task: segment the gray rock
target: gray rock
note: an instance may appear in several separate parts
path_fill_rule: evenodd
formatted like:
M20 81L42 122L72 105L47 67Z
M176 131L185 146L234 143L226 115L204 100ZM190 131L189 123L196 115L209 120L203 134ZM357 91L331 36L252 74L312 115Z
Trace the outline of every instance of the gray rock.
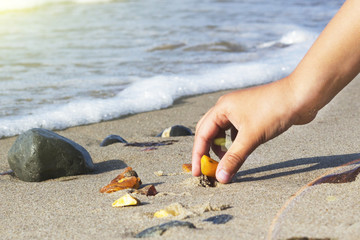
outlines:
M48 179L81 174L94 170L94 166L90 154L83 147L76 143L49 130L38 128L34 128L18 136L18 137L8 153L8 160L10 167L18 178L24 181L32 182L37 181L42 181Z
M107 136L101 143L100 146L103 147L119 142L122 143L128 143L125 139L118 135L111 135Z
M167 128L157 135L156 137L171 137L182 136L186 136L193 135L192 130L184 126L180 125L174 125L174 126Z
M166 223L154 226L144 230L136 235L135 238L144 238L149 237L160 236L169 229L175 227L180 227L197 228L192 223L185 221L171 221Z
M202 221L211 222L214 224L224 224L231 220L232 218L233 220L233 216L228 214L222 214L218 215L215 216L211 217L210 217Z

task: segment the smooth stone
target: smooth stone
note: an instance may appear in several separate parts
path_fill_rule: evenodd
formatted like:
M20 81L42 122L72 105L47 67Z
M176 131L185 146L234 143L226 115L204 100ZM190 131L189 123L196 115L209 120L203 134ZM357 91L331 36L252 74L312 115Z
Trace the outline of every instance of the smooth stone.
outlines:
M111 135L107 136L101 143L100 146L103 147L119 142L122 143L128 143L125 139L118 135Z
M212 217L209 217L209 218L202 220L208 222L212 222L214 224L224 224L231 220L233 217L232 215L226 214L219 214L221 215L217 215Z
M196 228L195 225L189 222L185 221L171 221L166 223L154 226L144 230L136 235L135 238L144 238L149 237L160 236L165 233L168 229L175 227L181 227Z
M15 175L21 180L29 182L36 182L59 177L77 175L87 173L95 169L90 154L80 145L66 138L46 129L38 128L33 128L18 136L8 153L8 162Z
M193 135L192 130L184 126L180 125L174 125L174 126L167 128L157 135L156 137L171 137L182 136L186 136Z

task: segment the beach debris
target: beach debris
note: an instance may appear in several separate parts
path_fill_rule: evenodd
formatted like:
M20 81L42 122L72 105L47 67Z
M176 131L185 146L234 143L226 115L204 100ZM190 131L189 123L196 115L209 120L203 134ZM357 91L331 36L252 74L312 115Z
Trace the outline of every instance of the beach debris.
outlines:
M165 196L191 196L193 195L189 192L173 193L175 192L161 192L156 195L157 197L160 196L158 197Z
M320 238L304 237L292 237L285 240L333 240L330 238Z
M211 205L210 203L206 203L201 205L190 206L190 207L182 205L182 204L177 202L172 204L171 204L165 208L158 211L154 213L154 217L157 218L177 217L179 219L184 219L195 216L198 216L206 212L215 211L221 211L230 208L230 205L225 205L225 204L217 206L215 205Z
M166 174L164 174L164 172L160 170L153 173L157 176L166 176Z
M200 175L202 176L198 177L199 183L198 181L198 186L207 187L216 187L218 182L217 182L216 178L205 176L207 175Z
M192 170L192 164L183 164L182 167L183 171L186 172L191 172Z
M138 190L136 190L132 193L141 194L147 196L154 196L158 193L154 185L148 185Z
M360 172L360 166L358 167L353 169L339 174L333 174L325 176L319 179L315 182L312 184L315 185L325 183L346 183L355 181L357 176Z
M171 145L176 142L178 142L178 140L164 140L166 141L154 142L153 141L147 142L134 142L125 144L125 146L138 147L155 147L160 146Z
M120 180L116 183L111 183L101 188L100 191L102 193L110 193L115 192L121 190L132 188L134 189L138 189L141 183L141 182L140 178L136 177L124 177L124 178Z
M101 188L100 191L102 193L110 193L130 188L137 189L139 188L142 183L136 172L130 167L127 167L122 173L117 176L107 185Z
M221 146L225 146L226 144L226 138L215 138L213 142L214 145Z
M3 172L2 173L1 171L0 176L5 175L11 175L13 172L13 170L8 170Z
M142 151L149 151L156 150L159 148L153 147L148 147L141 150Z
M165 176L174 176L187 174L184 172L178 172L168 173L164 173L164 171L160 170L153 173L155 174L155 175L160 177Z
M216 187L221 184L214 178L208 177L204 175L202 175L198 177L190 177L186 179L182 182L183 185L191 187L197 186L202 187Z
M196 228L195 225L189 222L185 221L171 221L165 223L148 228L142 231L135 236L135 238L142 238L159 236L163 235L165 232L171 228L178 227L185 227L194 229Z
M203 175L207 175L206 176L215 178L217 166L218 166L218 162L211 158L205 155L203 155L201 159L201 171Z
M184 126L180 125L174 125L174 126L167 128L157 135L155 136L157 137L161 137L165 138L168 137L185 136L193 135L192 130Z
M208 222L212 222L214 224L224 224L226 223L232 219L233 219L233 216L228 214L221 214L219 215L213 216L203 220L204 221Z
M118 135L110 135L106 137L100 144L101 147L103 147L116 143L120 142L121 143L128 143L125 139Z
M338 200L339 199L335 196L329 196L326 198L327 202L333 202Z
M37 182L49 179L82 174L87 173L95 169L90 155L85 148L74 142L49 130L38 128L33 128L19 135L15 142L12 146L8 153L8 162L15 175L21 180L29 182Z
M133 177L138 177L138 175L136 171L135 171L130 167L126 167L123 172L118 175L112 180L111 181L110 183L117 183L117 182L125 177L130 177L135 176Z
M172 216L187 215L191 215L192 213L181 204L179 203L174 203L164 208L166 209L162 209L154 213L154 217L157 218L162 218Z
M112 207L119 207L136 206L141 204L140 200L134 197L128 193L123 196L115 201L112 205Z

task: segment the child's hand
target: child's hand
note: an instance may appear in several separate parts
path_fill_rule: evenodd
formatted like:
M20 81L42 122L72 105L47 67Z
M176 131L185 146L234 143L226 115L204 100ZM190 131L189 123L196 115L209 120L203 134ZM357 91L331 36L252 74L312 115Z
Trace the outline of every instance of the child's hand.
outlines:
M226 183L230 181L232 177L238 170L251 152L261 144L277 136L294 124L295 114L294 100L291 89L288 87L286 79L284 80L253 88L236 91L221 97L215 106L206 113L197 125L193 150L192 164L194 176L200 176L200 160L203 155L209 155L210 146L221 160L217 169L216 176L219 182ZM215 139L225 138L225 131L231 128L231 134L233 139L233 143L227 152L224 152L219 144L214 144Z

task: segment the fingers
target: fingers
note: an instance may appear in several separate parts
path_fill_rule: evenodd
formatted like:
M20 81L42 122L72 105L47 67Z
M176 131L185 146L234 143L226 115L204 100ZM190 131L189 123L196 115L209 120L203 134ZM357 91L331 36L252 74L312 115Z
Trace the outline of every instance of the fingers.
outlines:
M195 176L200 176L201 172L200 160L203 155L209 155L210 147L212 146L213 140L217 135L222 136L224 127L226 128L227 119L222 119L216 114L216 110L212 109L199 121L196 130L193 149L192 156L192 174Z
M256 142L249 138L245 134L241 136L238 135L233 143L229 149L221 160L217 168L216 177L219 182L224 183L229 183L233 177L256 146L255 144Z

